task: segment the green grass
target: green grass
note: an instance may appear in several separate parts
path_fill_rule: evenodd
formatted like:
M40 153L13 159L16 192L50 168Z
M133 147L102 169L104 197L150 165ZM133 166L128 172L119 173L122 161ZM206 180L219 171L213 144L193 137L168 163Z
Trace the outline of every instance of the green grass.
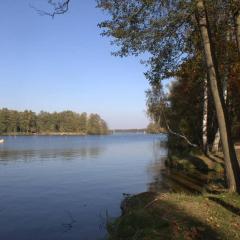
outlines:
M123 201L122 206L123 213L122 216L108 223L109 240L196 240L200 239L205 240L213 240L217 239L230 240L240 240L240 195L227 193L224 181L224 164L222 155L211 155L208 157L200 153L186 153L182 152L181 154L172 154L167 162L167 166L171 168L174 173L169 176L171 180L191 190L190 192L196 192L200 194L194 195L183 193L168 193L163 194L148 192L128 197Z
M143 193L127 198L123 204L123 215L108 224L108 228L110 235L108 240L130 240L141 239L145 240L174 239L179 240L202 239L206 240L219 239L240 239L240 216L232 211L228 209L221 204L211 199L214 197L218 198L231 205L234 203L235 211L240 205L240 197L237 195L230 195L226 194L218 195L191 195L172 193L165 194Z

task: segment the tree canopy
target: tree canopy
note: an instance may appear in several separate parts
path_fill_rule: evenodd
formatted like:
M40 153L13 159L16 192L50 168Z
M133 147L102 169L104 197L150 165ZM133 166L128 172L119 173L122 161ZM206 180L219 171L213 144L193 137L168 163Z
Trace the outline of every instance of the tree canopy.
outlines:
M236 117L238 111L232 111L229 103L236 102L235 97L229 89L235 77L239 84L239 66L240 8L238 1L232 0L193 0L189 1L183 0L125 0L121 1L115 0L98 0L98 7L107 12L107 19L98 25L103 29L102 35L110 37L119 50L114 55L121 56L136 55L147 53L149 58L146 62L150 68L145 74L151 86L150 92L148 92L148 112L155 122L162 123L159 116L164 119L166 127L171 135L180 137L192 146L204 146L202 135L206 129L210 130L208 144L211 144L215 130L219 129L224 156L228 186L231 191L240 190L240 168L237 160L232 141L233 119L237 122ZM175 83L171 90L170 99L162 96L161 81L172 76L180 83ZM204 111L204 103L208 102L208 117ZM208 124L207 128L203 126L203 122ZM171 124L177 131L172 131ZM192 144L188 137L196 143ZM224 101L226 91L228 95ZM207 79L208 85L204 84ZM159 92L155 91L157 86ZM203 100L207 97L207 101Z

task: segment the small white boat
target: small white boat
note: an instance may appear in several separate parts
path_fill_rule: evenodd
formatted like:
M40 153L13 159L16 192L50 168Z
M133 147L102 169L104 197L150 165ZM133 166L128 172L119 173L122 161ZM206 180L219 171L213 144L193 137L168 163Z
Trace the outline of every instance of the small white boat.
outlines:
M4 139L0 139L0 144L4 143Z

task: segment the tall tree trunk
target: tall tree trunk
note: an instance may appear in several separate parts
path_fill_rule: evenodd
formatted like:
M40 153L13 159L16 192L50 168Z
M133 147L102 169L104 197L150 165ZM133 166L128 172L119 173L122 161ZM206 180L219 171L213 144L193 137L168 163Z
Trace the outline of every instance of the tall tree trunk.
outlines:
M208 152L208 146L207 127L208 111L208 84L207 77L205 77L204 82L204 95L203 112L203 119L202 128L203 126L202 133L203 149L206 155Z
M227 68L224 72L223 74L222 85L223 94L225 103L227 105L228 86L228 82L229 74L230 70L228 65ZM221 141L220 137L220 133L219 128L218 128L216 133L212 147L212 152L219 152L220 142ZM230 31L227 31L226 38L226 42L229 43L230 41ZM226 52L226 57L227 61L225 62L228 62L228 52Z
M211 41L209 33L209 27L207 19L207 15L205 7L203 0L195 0L197 9L197 18L200 29L204 50L208 74L209 76L210 86L216 110L217 117L219 128L222 144L225 163L226 175L229 191L233 192L238 191L240 194L240 168L237 160L236 155L232 141L230 136L231 134L229 130L230 128L228 122L224 100L220 89L219 82L219 77L217 76L217 72L216 63L214 62L214 58Z
M221 141L219 128L218 128L215 136L212 148L212 152L219 152L220 142ZM227 103L227 86L228 70L227 73L224 78L222 83L223 93L225 104Z
M214 139L212 147L212 150L210 150L214 153L218 153L219 151L221 137L220 139L220 133L219 128L218 128L216 133Z
M240 57L240 10L239 10L235 13L234 17L235 23L236 40L237 42L238 52Z

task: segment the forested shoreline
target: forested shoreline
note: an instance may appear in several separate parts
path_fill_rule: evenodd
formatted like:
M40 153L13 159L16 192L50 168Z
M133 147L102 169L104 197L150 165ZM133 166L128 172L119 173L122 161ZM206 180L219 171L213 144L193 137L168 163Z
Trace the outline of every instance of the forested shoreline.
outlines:
M104 119L98 114L77 113L72 111L48 112L18 111L0 107L0 120L1 206L1 220L0 239L31 239L31 235L38 235L38 238L56 240L60 239L163 240L240 240L240 26L240 0L101 0L85 1L59 0L44 0L27 3L28 9L49 19L41 21L27 11L25 1L2 1L2 35L0 48L3 57L1 74L3 107L20 101L22 106L29 103L44 106L57 104L56 110L70 102L72 107L85 100L86 104L101 107L106 114L121 126L134 124L133 128L143 123L138 108L142 102L141 95L136 93L145 90L146 114L151 121L146 129L109 129ZM121 60L113 61L106 56L106 41L99 41L98 34L109 39L111 55L122 58L131 57L123 66ZM138 74L143 68L145 78L149 85L147 90ZM141 68L132 61L133 57L140 61ZM47 135L60 137L39 137ZM15 137L20 135L33 137Z
M147 103L148 113L154 124L167 130L169 134L169 147L180 152L189 152L199 149L204 155L214 154L222 151L224 159L227 188L231 192L240 192L240 168L234 148L234 142L239 141L239 126L240 121L239 104L240 91L239 87L240 25L240 11L238 1L206 1L202 0L190 1L126 1L102 0L98 2L98 7L111 16L98 24L102 30L102 35L113 38L112 42L117 48L113 55L123 57L132 55L139 56L143 53L149 54L148 58L141 61L149 67L145 75L151 87L147 92ZM165 80L169 81L174 79L169 92L165 90Z
M78 113L71 111L67 111L48 113L50 112L41 111L39 114L29 110L22 111L10 110L6 108L2 108L0 111L0 134L3 135L62 135L103 135L108 134L109 130L106 122L97 114Z
M151 86L146 93L147 99L147 112L153 123L147 128L152 132L158 132L161 127L168 132L168 158L165 162L169 171L176 171L176 176L170 176L171 180L185 188L184 193L176 191L170 186L170 192L177 192L174 194L156 191L127 196L121 204L122 212L121 216L110 223L108 227L111 240L122 239L239 239L240 231L231 223L239 221L240 167L234 146L240 139L240 113L239 109L240 89L240 11L239 1L235 0L224 1L220 0L168 1L133 1L99 0L97 6L109 15L105 20L99 23L103 36L110 37L112 42L117 48L113 55L123 57L145 55L141 62L150 68L144 73ZM201 191L197 190L204 179L207 179ZM170 86L166 92L166 85Z

